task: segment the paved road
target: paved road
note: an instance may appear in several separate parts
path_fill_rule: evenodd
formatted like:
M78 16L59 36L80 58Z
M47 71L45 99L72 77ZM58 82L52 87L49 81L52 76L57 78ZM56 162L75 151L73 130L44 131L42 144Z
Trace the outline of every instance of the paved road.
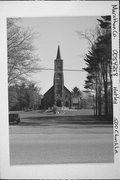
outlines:
M47 126L47 124L40 126L36 126L32 125L26 126L21 125L15 126L10 126L10 164L31 164L62 163L94 163L113 162L113 136L112 125L108 125L104 124L104 125L97 124L95 125L91 124L87 125L82 124L57 124L57 125L53 123L51 126Z

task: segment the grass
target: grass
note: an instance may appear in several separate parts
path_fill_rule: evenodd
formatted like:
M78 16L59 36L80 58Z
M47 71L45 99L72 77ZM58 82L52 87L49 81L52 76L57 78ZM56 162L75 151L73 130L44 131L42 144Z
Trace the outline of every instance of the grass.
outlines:
M40 125L44 126L45 125L57 125L66 124L70 125L75 124L75 125L80 124L111 124L113 123L113 119L112 116L107 117L105 116L94 116L93 114L93 110L82 109L80 110L62 110L58 112L60 113L55 114L51 111L37 111L23 112L18 112L20 115L21 122L20 125Z

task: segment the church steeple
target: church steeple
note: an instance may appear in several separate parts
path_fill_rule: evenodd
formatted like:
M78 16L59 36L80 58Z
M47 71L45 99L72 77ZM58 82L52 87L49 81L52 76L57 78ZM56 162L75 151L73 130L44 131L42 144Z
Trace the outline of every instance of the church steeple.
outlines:
M60 46L58 45L57 55L56 60L61 60L61 55L60 50Z
M54 62L54 104L58 106L64 106L64 83L63 68L63 59L62 61L60 51L60 47L58 44L57 56Z

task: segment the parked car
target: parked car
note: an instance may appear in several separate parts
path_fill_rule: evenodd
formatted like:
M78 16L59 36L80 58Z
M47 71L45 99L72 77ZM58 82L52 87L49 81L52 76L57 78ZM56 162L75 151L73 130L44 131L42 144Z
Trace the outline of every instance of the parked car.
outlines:
M9 124L16 124L20 123L20 115L17 113L9 113Z

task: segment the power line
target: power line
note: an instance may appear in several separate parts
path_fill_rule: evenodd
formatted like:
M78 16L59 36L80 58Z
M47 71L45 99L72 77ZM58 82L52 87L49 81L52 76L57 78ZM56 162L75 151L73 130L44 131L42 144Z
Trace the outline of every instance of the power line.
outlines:
M24 68L24 69L28 70L26 69L31 70L45 70L50 71L48 70L53 71L55 70L52 68ZM85 70L81 69L63 69L63 71L79 71L83 72Z

